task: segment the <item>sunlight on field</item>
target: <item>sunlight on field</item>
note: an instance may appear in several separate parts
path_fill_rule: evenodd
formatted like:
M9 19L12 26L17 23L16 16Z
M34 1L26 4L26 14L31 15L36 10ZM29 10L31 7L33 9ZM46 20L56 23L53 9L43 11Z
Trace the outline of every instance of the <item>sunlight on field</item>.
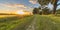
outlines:
M19 16L15 16L13 15L13 16L12 15L3 15L5 18L0 18L0 30L13 30L13 29L17 28L18 25L21 25L19 26L20 27L20 30L23 28L24 29L25 27L22 27L22 26L25 26L27 24L29 24L32 21L31 19L33 18L32 16L21 19ZM7 16L9 16L8 18ZM10 16L12 16L11 18ZM2 15L1 15L2 16ZM14 16L14 17L13 16Z
M0 15L0 18L7 17L12 17L17 15Z

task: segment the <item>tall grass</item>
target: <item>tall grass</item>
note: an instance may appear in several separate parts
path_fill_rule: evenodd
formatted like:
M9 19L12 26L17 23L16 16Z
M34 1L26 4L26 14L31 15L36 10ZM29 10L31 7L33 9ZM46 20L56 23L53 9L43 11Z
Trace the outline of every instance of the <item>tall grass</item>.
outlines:
M34 15L32 16L26 16L25 18L21 18L20 16L8 17L0 18L0 30L26 30L27 28L33 20L37 20L36 21L36 24L34 25L36 28L36 30L60 30L60 16L59 18L57 14L57 16L49 15ZM36 18L37 19L35 19L35 18Z
M13 17L8 17L0 18L0 30L12 30L19 25L19 27L24 28L24 26L25 26L31 21L33 21L30 19L33 19L32 15L30 18L29 16L25 18L21 19L21 17L15 16Z
M60 17L58 17L50 15L39 15L38 14L36 23L37 25L35 26L39 27L35 29L38 30L60 30Z

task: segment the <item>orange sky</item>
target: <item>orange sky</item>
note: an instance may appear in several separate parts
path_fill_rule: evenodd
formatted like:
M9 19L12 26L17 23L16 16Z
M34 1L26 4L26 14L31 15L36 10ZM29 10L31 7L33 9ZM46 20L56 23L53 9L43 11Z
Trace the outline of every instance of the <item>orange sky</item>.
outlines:
M0 13L13 13L20 10L25 10L27 7L21 4L0 4L1 8L0 6Z

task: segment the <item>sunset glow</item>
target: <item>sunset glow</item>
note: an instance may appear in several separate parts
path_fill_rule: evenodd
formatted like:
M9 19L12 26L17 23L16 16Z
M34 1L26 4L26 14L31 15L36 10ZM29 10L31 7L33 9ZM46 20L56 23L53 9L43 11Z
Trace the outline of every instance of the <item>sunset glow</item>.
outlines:
M23 10L19 10L21 11L17 11L16 14L24 14Z
M32 13L27 11L21 10L14 12L19 15L34 15Z

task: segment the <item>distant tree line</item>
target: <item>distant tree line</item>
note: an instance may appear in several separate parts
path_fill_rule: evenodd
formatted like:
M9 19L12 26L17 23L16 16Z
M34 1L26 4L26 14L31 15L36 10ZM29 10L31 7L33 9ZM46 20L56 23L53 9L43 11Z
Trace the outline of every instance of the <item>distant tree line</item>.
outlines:
M37 14L44 15L52 14L53 10L51 10L47 7L46 7L41 10L40 6L39 8L34 8L33 10L33 14ZM56 9L56 14L60 14L60 9L58 9L57 11Z
M51 10L47 7L45 7L45 8L41 10L40 6L39 8L34 8L33 10L33 14L35 14L46 15L51 14L52 10Z

